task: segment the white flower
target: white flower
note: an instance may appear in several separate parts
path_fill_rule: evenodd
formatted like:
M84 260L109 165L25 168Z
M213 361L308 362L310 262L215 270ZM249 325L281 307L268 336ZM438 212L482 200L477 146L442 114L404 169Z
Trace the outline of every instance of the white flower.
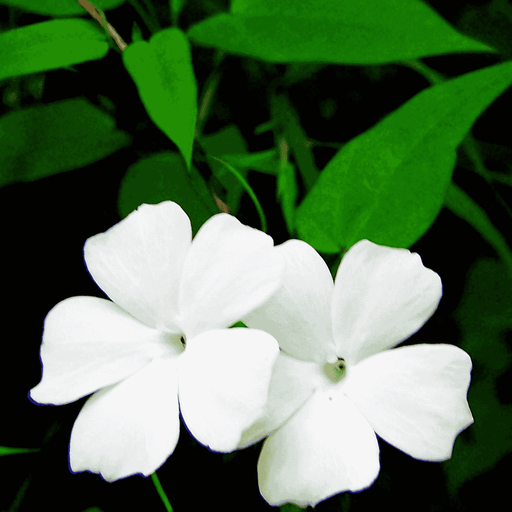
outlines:
M421 344L388 350L410 336L422 326L435 310L442 294L441 280L436 273L424 267L419 256L406 250L379 246L365 240L354 245L343 258L334 284L327 266L316 252L304 242L291 240L274 249L285 257L286 268L283 286L267 302L244 319L247 325L266 330L277 339L282 350L275 364L265 415L243 434L240 448L271 433L263 445L258 464L258 478L261 495L272 505L290 502L303 506L312 505L343 491L360 491L370 486L379 474L379 449L376 434L416 459L440 461L450 458L456 434L474 422L466 398L470 379L471 361L467 353L455 346L444 344Z
M73 472L88 471L100 473L108 482L138 473L148 476L161 466L174 450L179 438L179 410L188 428L197 440L214 451L227 452L236 449L242 432L261 415L267 397L272 368L279 351L276 340L265 332L243 328L227 328L266 300L281 284L283 265L282 257L274 252L272 239L264 233L243 225L231 215L219 214L205 222L192 242L190 220L177 204L168 201L155 205L144 205L109 230L88 239L84 247L85 260L90 274L112 301L91 297L72 297L57 304L45 319L41 356L43 370L41 382L31 390L30 397L37 403L59 405L71 402L92 393L77 417L70 439L70 466Z

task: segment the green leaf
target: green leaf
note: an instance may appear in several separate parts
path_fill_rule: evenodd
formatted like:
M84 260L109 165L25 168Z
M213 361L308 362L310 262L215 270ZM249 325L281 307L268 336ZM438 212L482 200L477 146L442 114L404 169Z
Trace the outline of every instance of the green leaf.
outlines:
M38 447L37 449L23 448L14 448L10 447L0 446L0 456L2 456L20 454L37 452L39 451Z
M191 60L190 45L184 33L176 28L169 28L159 32L152 36L149 42L139 41L131 44L123 51L123 63L137 86L139 94L149 116L158 127L176 144L183 156L188 168L190 168L197 110L197 88Z
M315 185L297 210L297 226L300 236L321 252L336 252L365 238L379 244L397 247L408 247L418 240L433 223L442 206L456 160L456 149L475 121L488 105L512 83L512 61L466 74L422 91L371 129L348 142L325 167Z
M200 174L193 166L189 173L179 153L174 152L161 152L140 160L129 167L121 183L118 199L118 210L121 217L125 217L143 203L156 204L166 200L171 200L177 203L183 208L190 218L194 234L204 222L218 211L212 196Z
M61 16L80 15L86 12L84 8L75 0L0 0L0 4L17 7L26 11L49 16ZM125 3L125 0L93 0L92 3L103 10L114 9Z
M461 301L454 315L462 337L460 347L468 352L473 361L472 381L468 393L468 400L475 422L457 438L451 459L442 464L446 473L450 491L454 496L463 483L490 470L502 459L512 451L512 438L510 426L512 422L512 404L500 402L497 388L500 378L512 370L512 356L503 335L512 330L512 301L510 291L510 281L503 279L504 268L501 262L488 258L480 258L469 272Z
M502 260L508 271L511 281L512 279L512 252L508 246L503 236L499 231L492 223L483 209L477 204L461 189L452 182L448 188L447 194L445 200L445 206L458 216L466 221L479 232L482 236L496 251Z
M105 35L99 25L84 19L58 19L34 24L0 33L0 80L5 78L65 67L84 62L103 58L108 53L108 46Z
M232 2L231 14L222 13L195 24L188 31L189 37L197 44L216 47L228 52L246 55L273 62L332 62L342 64L378 64L457 52L495 52L491 48L459 33L438 14L424 3L418 0L367 0L351 1L329 0L301 1L293 0L253 0Z
M0 187L15 182L34 180L87 165L101 159L130 144L131 138L124 132L116 130L114 119L83 98L77 98L10 112L0 118L0 142L2 149L0 156Z

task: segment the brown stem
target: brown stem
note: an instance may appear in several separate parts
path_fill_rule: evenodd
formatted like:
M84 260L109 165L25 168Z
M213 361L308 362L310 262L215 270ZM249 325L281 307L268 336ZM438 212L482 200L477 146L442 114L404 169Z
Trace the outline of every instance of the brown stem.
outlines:
M102 26L107 29L109 34L116 43L122 52L126 47L127 45L111 24L107 22L105 27L102 16L98 11L100 10L92 4L87 0L77 0L80 5L86 10L88 11L90 15L96 19L100 24Z

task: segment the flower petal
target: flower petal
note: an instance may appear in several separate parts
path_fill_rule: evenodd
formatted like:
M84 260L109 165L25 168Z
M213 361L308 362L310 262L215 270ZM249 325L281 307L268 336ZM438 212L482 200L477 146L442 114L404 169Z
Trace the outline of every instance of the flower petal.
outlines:
M441 278L433 271L423 266L420 256L405 249L398 249L380 246L366 240L363 240L352 246L341 262L335 281L332 312L332 317L334 336L339 356L353 364L384 349L389 348L408 338L422 326L436 309L442 294Z
M147 477L161 466L175 449L179 435L179 415L177 395L176 359L162 357L153 361L135 374L117 385L107 387L92 396L85 404L78 416L72 430L70 444L70 467L73 472L88 471L101 474L106 481L113 481L139 473Z
M177 323L179 283L183 262L191 242L191 228L189 219L179 205L168 200L157 205L144 204L106 232L94 236L88 239L84 247L85 260L89 271L100 288L117 304L148 326L158 328L165 326L170 332L178 333L182 332Z
M277 339L282 350L298 359L320 363L330 360L332 362L336 361L336 351L333 340L331 325L331 308L333 289L333 282L329 269L318 253L304 241L290 240L274 248L282 256L285 262L283 284L267 302L244 318L246 325L269 332Z
M60 405L74 401L103 387L119 381L134 373L156 357L168 350L161 333L141 323L110 301L93 297L72 297L57 304L48 314L45 320L41 350L41 358L43 369L41 382L30 391L30 398L36 402Z
M316 363L301 361L289 356L283 352L280 352L273 368L268 397L263 414L248 430L244 431L238 448L244 448L258 441L280 426L308 400L319 385L317 375Z
M455 346L441 344L437 345L417 345L397 348L374 355L349 369L343 391L356 405L372 426L378 435L394 446L414 457L423 460L438 461L450 458L455 439L459 432L469 426L473 420L466 398L470 380L471 360L467 353Z
M179 396L181 413L189 430L197 440L214 451L229 452L236 448L243 432L262 414L267 397L273 366L279 352L278 343L268 334L257 330L242 328L234 328L206 332L191 340L187 340L186 350L179 360Z
M341 393L332 390L322 391L317 391L295 415L264 442L258 464L258 478L261 495L272 505L280 505L285 502L291 502L304 507L308 505L314 506L319 502L329 497L344 491L359 491L370 486L379 474L379 449L376 437L369 424L350 401Z
M183 277L180 290L180 310L182 322L187 337L193 337L210 329L228 327L268 299L281 284L283 265L280 256L274 251L272 238L260 231L243 225L234 217L225 214L218 214L209 219L200 229L193 241L183 269Z

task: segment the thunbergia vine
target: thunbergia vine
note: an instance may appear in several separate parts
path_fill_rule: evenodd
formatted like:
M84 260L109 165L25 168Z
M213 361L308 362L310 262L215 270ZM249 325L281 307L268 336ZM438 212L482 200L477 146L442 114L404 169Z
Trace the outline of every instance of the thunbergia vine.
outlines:
M261 494L272 506L290 502L303 506L312 505L343 491L360 491L370 486L378 475L380 468L377 435L414 458L429 461L441 461L450 458L456 436L474 421L467 400L472 360L467 353L455 346L447 344L421 344L392 348L415 333L435 311L442 294L441 279L435 272L424 267L419 255L406 250L385 247L363 240L351 247L340 264L334 284L328 268L317 252L303 241L291 240L275 248L287 261L283 285L267 302L243 319L248 326L265 330L277 339L282 350L275 364L265 414L243 435L240 448L266 436L258 463L258 479Z
M191 434L201 443L214 451L231 452L238 446L242 433L262 414L267 397L273 365L279 353L278 344L272 336L260 330L228 327L268 299L282 282L283 258L273 247L273 240L264 233L243 225L235 217L225 214L215 215L202 226L193 241L190 222L184 211L175 203L168 201L155 205L144 205L106 232L89 238L84 245L85 263L94 280L111 300L85 296L68 298L55 306L45 318L41 350L42 380L30 393L31 400L41 404L64 405L92 393L80 412L72 429L69 451L70 467L73 472L92 471L111 481L135 474L150 475L174 452L179 437L179 410Z

